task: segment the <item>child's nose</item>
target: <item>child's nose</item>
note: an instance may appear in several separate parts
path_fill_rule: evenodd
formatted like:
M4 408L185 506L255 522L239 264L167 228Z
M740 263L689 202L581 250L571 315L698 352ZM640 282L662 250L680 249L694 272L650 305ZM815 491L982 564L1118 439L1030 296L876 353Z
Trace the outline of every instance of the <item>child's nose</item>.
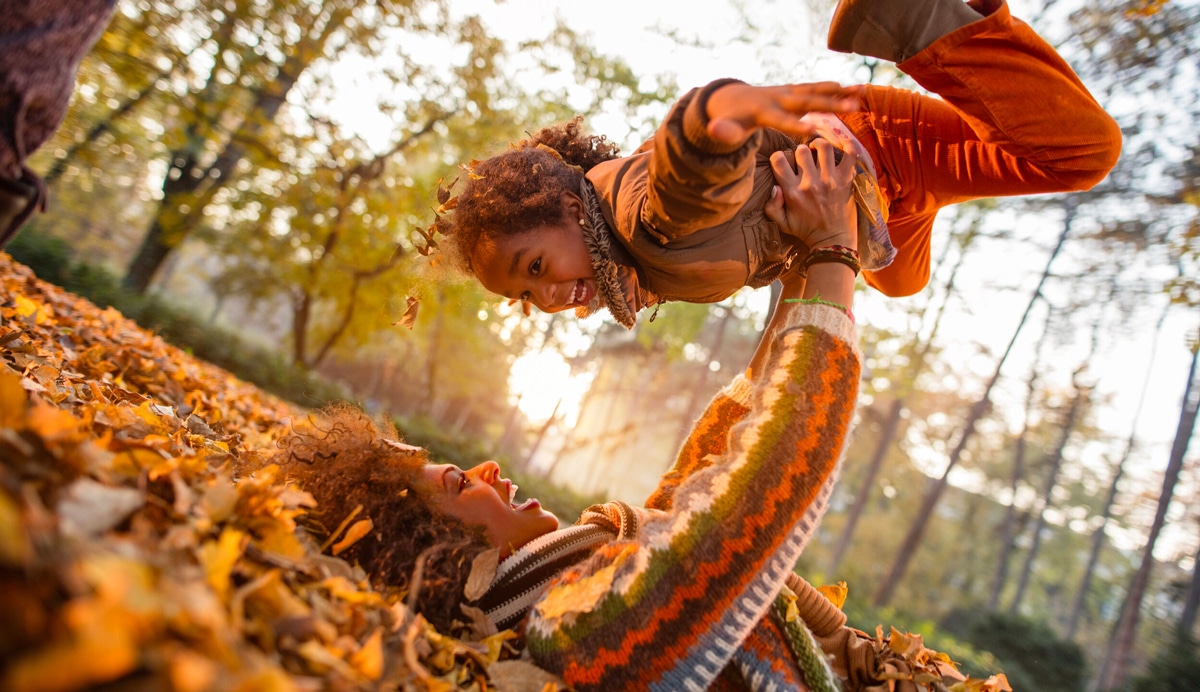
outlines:
M539 308L543 309L548 308L556 307L555 299L557 293L556 288L553 284L544 284L537 287L535 295L538 299L539 304Z

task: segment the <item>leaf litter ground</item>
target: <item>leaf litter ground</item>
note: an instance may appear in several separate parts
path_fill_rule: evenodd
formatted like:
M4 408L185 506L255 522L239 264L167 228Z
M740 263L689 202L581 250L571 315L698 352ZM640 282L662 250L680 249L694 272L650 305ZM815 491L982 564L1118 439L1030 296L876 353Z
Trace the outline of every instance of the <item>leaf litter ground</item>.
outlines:
M266 460L294 421L309 414L171 345L122 316L36 279L30 270L0 252L0 625L0 690L15 692L120 691L456 690L546 692L565 689L560 680L514 656L512 631L496 632L483 615L464 608L467 635L460 639L439 632L405 606L404 594L377 592L361 569L335 556L360 534L365 521L347 517L339 542L321 547L296 522L315 502L306 491L284 482ZM990 692L1009 689L1002 676L940 685L948 659L925 648L918 637L893 631L885 644L880 629L878 650L893 649L880 677L956 692ZM496 564L492 554L466 586L477 591Z
M0 623L0 689L13 692L93 689L202 691L209 690L554 690L562 687L553 677L511 656L511 632L480 632L479 642L441 635L406 607L402 595L376 592L360 569L322 551L295 522L314 502L302 489L283 483L264 461L294 420L308 414L180 350L121 316L36 279L28 269L0 252Z

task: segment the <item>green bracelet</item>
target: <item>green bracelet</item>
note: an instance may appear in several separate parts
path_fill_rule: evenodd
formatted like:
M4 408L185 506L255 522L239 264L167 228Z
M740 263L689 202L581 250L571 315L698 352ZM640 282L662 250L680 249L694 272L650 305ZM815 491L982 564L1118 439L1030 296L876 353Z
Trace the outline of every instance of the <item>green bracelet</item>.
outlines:
M781 302L790 303L796 303L814 305L823 305L835 308L840 310L850 318L851 322L856 321L851 309L836 302L825 300L819 295L808 299L794 298L782 299Z

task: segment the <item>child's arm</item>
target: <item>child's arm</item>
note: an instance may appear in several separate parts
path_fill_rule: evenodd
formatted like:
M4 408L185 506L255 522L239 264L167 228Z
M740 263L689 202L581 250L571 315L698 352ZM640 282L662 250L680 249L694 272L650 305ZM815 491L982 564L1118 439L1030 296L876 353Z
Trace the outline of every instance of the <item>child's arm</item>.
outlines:
M856 160L854 154L838 156L839 151L829 141L817 140L811 146L801 145L796 150L799 168L794 169L781 151L770 159L779 184L764 211L783 231L811 240L814 248L835 245L857 248L857 211L846 192L853 178ZM738 377L717 394L696 422L680 449L672 469L664 475L646 503L647 508L666 510L671 508L676 487L690 476L704 469L727 451L729 430L749 412L750 376L762 370L767 350L775 340L786 313L795 304L781 302L764 334L744 377ZM853 297L854 275L843 265L813 265L813 280L808 283L795 272L785 278L781 299L821 297L849 308Z
M703 229L713 228L733 220L749 200L754 184L755 166L763 128L778 128L791 135L807 134L809 127L798 119L811 111L847 112L858 107L857 87L845 88L831 82L770 87L755 87L731 80L719 80L681 97L657 132L648 162L648 185L640 219L652 236L664 244Z
M729 146L739 146L761 128L767 127L779 130L798 139L813 133L813 127L799 118L810 112L848 112L860 109L859 87L844 87L835 82L761 87L732 81L713 91L707 99L708 135L713 141Z

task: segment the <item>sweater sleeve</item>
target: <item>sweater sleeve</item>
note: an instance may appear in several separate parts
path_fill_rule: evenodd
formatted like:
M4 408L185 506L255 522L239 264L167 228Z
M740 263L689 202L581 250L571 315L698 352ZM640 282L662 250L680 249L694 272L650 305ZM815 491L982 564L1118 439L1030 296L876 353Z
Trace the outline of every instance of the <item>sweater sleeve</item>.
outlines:
M686 93L674 106L655 134L651 157L648 164L648 187L640 219L655 239L664 244L699 230L724 224L739 213L751 195L756 154L763 134L758 131L740 146L732 147L712 140L707 133L708 118L706 108L709 95L717 89L736 80L722 79Z
M660 478L660 482L644 504L648 509L669 510L672 506L674 494L680 483L691 475L708 467L727 450L728 434L731 427L749 412L750 381L741 373L731 383L718 392L694 424L683 444L671 469Z
M525 632L528 650L539 665L557 673L576 689L686 690L707 688L767 611L819 520L831 477L844 450L855 406L860 366L853 326L842 312L822 305L796 306L772 349L762 375L751 386L747 413L731 427L725 451L677 485L670 511L648 518L635 540L618 541L603 547L588 560L562 573L532 609Z

